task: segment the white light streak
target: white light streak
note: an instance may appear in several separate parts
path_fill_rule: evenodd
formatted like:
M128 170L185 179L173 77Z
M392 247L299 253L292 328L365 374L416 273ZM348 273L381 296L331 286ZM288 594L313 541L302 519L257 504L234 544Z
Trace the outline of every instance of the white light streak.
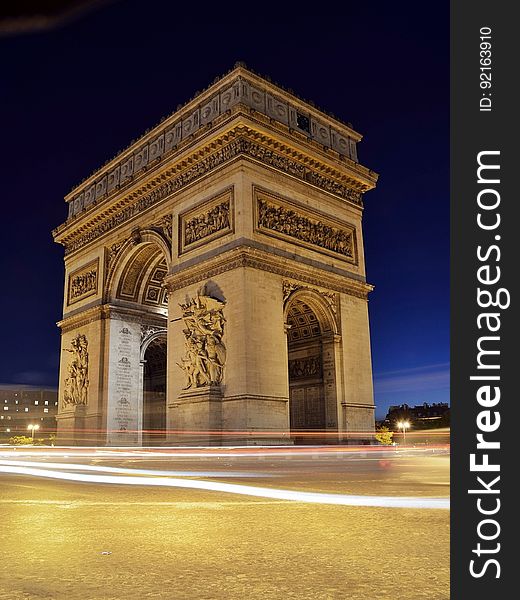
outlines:
M48 469L62 469L70 471L89 471L138 475L172 476L175 477L228 477L233 478L276 477L278 475L252 472L221 471L162 471L153 469L133 469L93 465L87 465L72 463L63 463L41 462L0 460L0 465L13 466L34 467Z
M449 509L449 498L367 496L321 493L276 489L208 481L172 478L99 475L80 473L67 473L60 471L11 465L0 465L0 472L46 478L95 484L114 484L121 485L169 487L195 489L290 501L333 505L422 509Z

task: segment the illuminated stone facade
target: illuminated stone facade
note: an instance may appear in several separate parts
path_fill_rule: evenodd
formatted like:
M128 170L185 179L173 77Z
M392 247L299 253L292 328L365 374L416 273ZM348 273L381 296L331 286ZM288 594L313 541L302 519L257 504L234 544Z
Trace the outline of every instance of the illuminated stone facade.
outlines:
M80 184L66 197L70 217L52 233L65 250L65 279L58 421L58 438L75 443L122 445L183 443L304 442L307 432L333 434L330 440L358 440L374 428L372 380L367 301L371 286L366 282L362 233L363 194L376 186L377 175L358 163L356 147L361 138L352 128L245 68L240 64Z

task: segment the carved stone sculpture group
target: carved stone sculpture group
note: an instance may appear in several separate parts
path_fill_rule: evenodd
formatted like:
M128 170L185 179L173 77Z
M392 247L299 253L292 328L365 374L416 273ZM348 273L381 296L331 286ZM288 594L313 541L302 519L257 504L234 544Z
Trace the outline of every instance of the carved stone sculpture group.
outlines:
M223 315L224 302L198 292L196 298L192 298L185 304L181 304L183 322L186 327L183 331L185 338L185 354L179 366L184 370L186 377L186 384L184 389L204 387L213 384L218 384L222 381L226 356L226 348L222 341L224 330L225 319Z
M317 377L321 376L322 367L321 366L321 356L311 356L303 358L289 361L289 375L291 379L306 378Z
M71 340L71 348L66 348L63 350L73 355L72 360L68 366L68 376L65 380L63 403L65 406L70 405L87 405L87 395L89 382L88 377L88 364L89 360L88 351L88 342L85 335L80 334Z
M218 231L228 228L230 224L229 217L229 202L225 202L214 207L210 210L187 221L185 225L185 232L184 237L185 245L191 244Z
M70 300L75 299L80 297L97 288L97 269L91 269L73 277L72 276L70 287Z
M300 215L295 211L258 199L258 226L271 230L323 248L345 256L349 258L354 258L352 233L325 224L320 221L310 219Z

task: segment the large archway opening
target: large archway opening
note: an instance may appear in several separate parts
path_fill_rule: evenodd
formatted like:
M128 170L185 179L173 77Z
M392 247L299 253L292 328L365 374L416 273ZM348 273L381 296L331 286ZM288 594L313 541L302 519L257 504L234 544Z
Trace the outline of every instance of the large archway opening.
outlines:
M162 284L169 267L169 259L162 240L156 232L142 232L126 243L118 250L107 275L107 299L110 304L110 367L108 387L107 434L108 443L112 445L163 445L167 440L167 328L168 306L167 291Z
M289 305L287 310L288 342L289 401L290 425L291 434L295 443L311 443L320 441L327 426L325 391L323 375L323 329L316 314L306 302L300 299L294 299Z
M148 345L144 353L143 368L143 422L142 443L146 446L163 444L166 439L166 399L167 367L167 339L165 334L153 339Z

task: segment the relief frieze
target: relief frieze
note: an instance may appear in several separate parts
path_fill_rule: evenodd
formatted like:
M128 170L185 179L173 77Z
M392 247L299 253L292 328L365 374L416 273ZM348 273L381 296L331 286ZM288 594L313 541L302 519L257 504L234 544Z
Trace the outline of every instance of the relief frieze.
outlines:
M113 230L164 199L206 175L211 171L240 155L244 155L327 191L357 205L362 207L362 193L365 189L352 189L360 184L352 180L351 185L346 185L313 169L294 158L290 158L282 154L283 150L277 152L244 136L239 136L210 154L197 160L194 165L171 177L151 191L141 195L130 204L113 213L104 221L94 226L88 231L82 235L63 240L66 255L70 254L108 232Z
M216 385L222 382L226 357L226 348L222 340L226 320L223 314L224 302L206 295L206 290L203 288L197 292L197 297L189 299L187 303L180 305L182 310L182 317L185 327L183 331L185 339L185 353L178 365L184 372L186 377L185 389Z
M289 361L289 375L290 379L300 379L317 378L322 376L322 361L321 356L317 355L318 356L312 356L290 360Z
M201 244L206 243L233 231L233 209L232 205L233 193L232 187L224 192L185 213L180 215L179 220L180 235L179 236L179 254L200 246Z
M354 228L347 225L339 226L319 217L314 218L297 210L291 205L278 202L264 196L257 195L257 227L259 231L284 239L291 238L312 249L338 255L352 262L356 261L354 233Z
M68 284L68 300L67 304L70 305L74 303L97 293L98 285L98 271L99 261L97 258L96 260L70 274Z
M86 405L88 400L87 396L89 383L89 375L88 371L89 363L88 343L87 338L84 334L79 334L71 340L70 348L64 348L64 351L72 354L72 359L68 365L67 370L67 376L64 382L63 405L65 408L69 405L75 406L80 405Z

